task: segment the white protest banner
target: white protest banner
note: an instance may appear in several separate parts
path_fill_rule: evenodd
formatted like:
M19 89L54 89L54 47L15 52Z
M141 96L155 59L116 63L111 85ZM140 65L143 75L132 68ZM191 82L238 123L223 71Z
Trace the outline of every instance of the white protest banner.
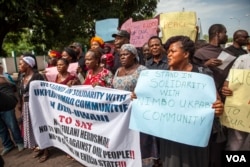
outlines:
M158 23L158 19L148 19L150 20L145 20L134 22L131 25L130 43L134 45L136 47L141 47L147 42L149 38L153 36L157 36Z
M250 133L250 80L250 70L248 69L231 69L229 75L229 87L233 92L233 96L228 96L226 97L225 106L224 105L225 110L223 114L220 119L222 124L227 127L238 130Z
M55 82L57 74L58 74L57 67L48 67L50 68L46 68L45 71L45 76L47 80L51 82ZM68 68L68 72L69 72L73 75L77 75L76 73L78 65L78 63L70 63Z
M140 74L135 91L137 98L132 101L132 109L130 123L130 128L136 130L173 141L190 145L203 147L207 146L210 135L214 117L214 110L212 109L212 105L216 100L216 89L214 83L213 78L207 75L193 72L185 72L162 70L143 70Z
M81 86L68 87L64 85L43 81L33 81L30 86L30 106L32 126L35 136L36 141L41 149L53 146L58 148L64 151L70 155L75 159L84 165L90 167L103 167L107 166L120 167L141 166L141 157L139 139L139 132L128 129L129 123L129 118L131 113L130 92L106 88L103 87Z

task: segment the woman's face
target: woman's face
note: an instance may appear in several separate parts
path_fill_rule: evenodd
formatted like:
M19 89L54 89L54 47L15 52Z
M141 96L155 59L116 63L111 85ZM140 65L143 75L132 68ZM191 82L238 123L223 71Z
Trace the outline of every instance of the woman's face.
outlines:
M63 51L61 55L62 57L62 58L66 59L70 62L72 62L72 57L65 51Z
M128 67L134 64L135 60L135 55L134 55L130 52L127 50L121 50L120 53L120 61L122 66L127 67Z
M181 42L177 41L179 42L172 43L169 48L168 51L168 65L171 66L177 66L181 64L182 62L187 60L189 55L187 51L186 53L182 48L182 46Z
M21 59L19 60L19 64L18 68L19 72L24 73L22 72L26 72L29 67L30 66Z
M58 60L57 63L57 70L59 73L63 73L67 72L68 66L63 60Z
M93 41L91 44L91 49L95 49L100 47L99 43L97 41Z
M94 53L90 51L88 51L85 56L85 64L88 69L93 69L99 66L98 61L94 56Z

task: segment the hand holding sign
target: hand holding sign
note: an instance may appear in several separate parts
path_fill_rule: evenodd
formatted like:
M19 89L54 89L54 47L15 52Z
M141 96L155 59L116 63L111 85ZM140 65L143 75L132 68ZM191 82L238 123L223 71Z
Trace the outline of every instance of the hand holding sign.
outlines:
M130 128L149 134L170 140L190 145L203 147L207 146L211 131L214 115L214 111L212 107L219 113L222 111L222 103L219 101L216 102L216 91L213 79L209 76L203 74L188 72L184 72L156 70L143 70L140 75L135 91L137 98L133 100L131 117L130 122Z

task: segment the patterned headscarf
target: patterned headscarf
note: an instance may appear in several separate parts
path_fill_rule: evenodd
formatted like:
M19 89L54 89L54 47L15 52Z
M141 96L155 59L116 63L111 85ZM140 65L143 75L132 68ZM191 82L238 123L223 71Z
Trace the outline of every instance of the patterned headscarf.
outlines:
M137 50L135 46L131 44L123 44L120 50L124 50L122 51L126 50L130 52L135 55L137 61L139 62L139 58Z

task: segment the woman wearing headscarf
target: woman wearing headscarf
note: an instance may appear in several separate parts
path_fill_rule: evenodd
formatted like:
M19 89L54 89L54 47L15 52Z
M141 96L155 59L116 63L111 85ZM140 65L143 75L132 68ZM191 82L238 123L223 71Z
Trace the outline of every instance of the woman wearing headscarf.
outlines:
M137 51L137 49L131 44L123 44L120 50L120 60L122 67L118 68L114 76L113 83L113 88L123 90L129 91L133 92L135 88L141 71L147 69L145 66L139 64L139 57ZM156 139L152 136L146 134L140 133L140 142L142 161L143 166L146 166L150 164L152 165L153 163L153 159L158 159L157 147L156 143Z
M34 56L25 55L19 62L19 72L22 73L22 77L20 81L20 91L22 99L22 114L23 118L24 140L24 147L34 149L37 145L34 135L31 122L30 116L30 112L33 112L29 110L29 87L31 82L35 80L44 80L43 76L39 73L35 67L37 67L36 61ZM45 149L43 150L39 150L34 156L34 158L39 157L40 157L39 162L43 162L47 160L49 155L48 151L49 150Z
M131 44L123 44L120 50L120 61L122 66L118 68L114 76L113 82L113 86L116 90L117 89L125 90L133 92L137 82L137 80L141 71L147 69L145 66L139 64L139 57L136 48Z
M57 60L61 58L61 53L55 50L50 50L48 53L48 67L52 67L56 66L57 62Z
M104 43L103 39L97 36L93 37L92 37L90 41L91 50L92 49L97 49L97 48L102 50L104 47Z

